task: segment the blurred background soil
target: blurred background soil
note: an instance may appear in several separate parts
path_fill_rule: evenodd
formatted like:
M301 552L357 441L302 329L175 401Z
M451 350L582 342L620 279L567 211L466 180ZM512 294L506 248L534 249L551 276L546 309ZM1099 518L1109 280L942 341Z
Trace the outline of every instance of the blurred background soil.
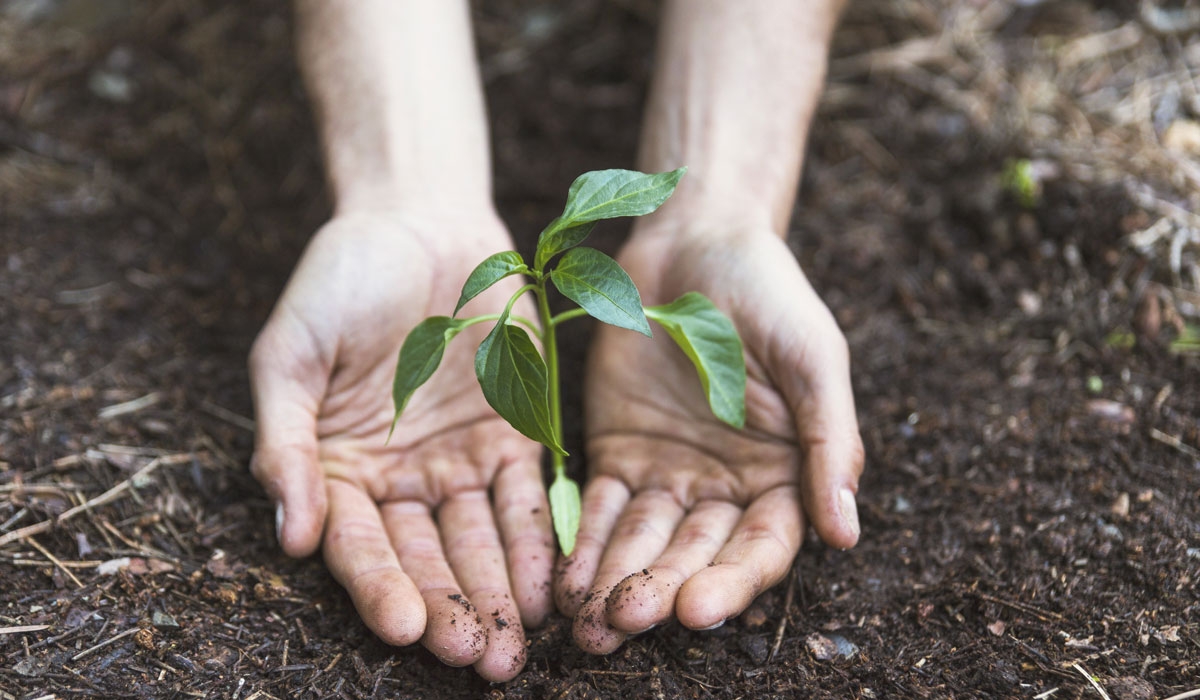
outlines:
M528 668L511 683L492 686L417 649L388 648L370 635L319 560L289 561L275 546L271 507L246 471L253 431L244 357L308 237L329 213L313 130L292 58L290 7L280 0L0 0L0 697L444 698L763 697L864 698L1164 698L1200 687L1200 29L1196 3L1098 0L857 0L838 32L791 233L795 253L849 336L868 468L861 490L863 543L847 553L808 543L791 578L721 630L697 634L669 624L601 658L575 651L561 617L532 633ZM492 125L498 205L526 251L578 172L631 165L654 40L657 4L641 0L476 2L475 21ZM588 331L581 326L568 354L577 375ZM613 225L598 240L611 250L624 232Z

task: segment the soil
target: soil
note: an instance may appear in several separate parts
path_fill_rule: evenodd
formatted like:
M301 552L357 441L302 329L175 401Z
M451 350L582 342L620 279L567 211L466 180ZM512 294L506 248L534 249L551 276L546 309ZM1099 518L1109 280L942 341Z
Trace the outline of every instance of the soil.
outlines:
M836 40L828 90L813 130L791 241L804 269L836 314L849 339L868 468L861 487L862 544L843 553L810 541L797 560L794 575L724 627L705 633L668 625L632 640L607 658L577 651L561 616L531 634L527 669L509 684L489 685L468 669L445 668L421 648L389 648L370 635L319 560L289 561L275 545L271 506L245 468L253 439L244 357L304 244L329 213L311 122L292 59L289 10L282 1L178 0L161 3L0 1L0 537L70 512L54 527L0 544L0 698L69 697L412 698L795 697L832 698L1163 698L1200 687L1200 360L1193 340L1200 317L1198 140L1200 36L1150 31L1129 2L1042 3L864 0L852 6ZM492 121L498 203L525 251L579 171L631 165L655 32L655 4L638 0L562 2L479 2L474 13ZM1028 166L1035 188L1005 186L1003 172ZM586 332L568 350L570 376L578 374ZM618 245L621 228L600 231L603 246Z

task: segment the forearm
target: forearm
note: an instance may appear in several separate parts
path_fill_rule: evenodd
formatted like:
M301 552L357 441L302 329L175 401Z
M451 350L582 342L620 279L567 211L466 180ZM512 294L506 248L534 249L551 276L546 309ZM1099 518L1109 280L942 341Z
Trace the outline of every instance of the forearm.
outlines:
M798 184L808 128L823 86L828 46L843 0L759 0L733 3L726 0L671 0L665 5L656 64L639 155L640 170L663 171L686 165L690 168L673 198L654 216L661 222L685 212L767 226L780 235L785 235Z
M337 208L436 206L490 206L490 169L483 97L471 36L466 0L296 0L299 64L317 116L328 176Z

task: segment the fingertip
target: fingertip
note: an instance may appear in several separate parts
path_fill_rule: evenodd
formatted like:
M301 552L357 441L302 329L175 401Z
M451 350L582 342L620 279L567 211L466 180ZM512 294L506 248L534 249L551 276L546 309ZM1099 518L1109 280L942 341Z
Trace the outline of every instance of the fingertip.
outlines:
M310 556L316 552L320 546L327 510L327 496L322 489L289 488L284 486L282 497L277 501L275 517L276 533L280 546L288 556L299 558Z
M748 606L757 593L759 586L735 566L726 564L710 566L687 581L680 589L676 599L675 614L681 625L693 630L708 630L721 626L728 619L738 614Z
M609 622L606 612L606 593L594 591L589 593L574 620L572 630L575 641L578 647L587 653L597 655L606 655L616 650L626 639L627 635L619 631Z
M809 448L804 478L805 484L803 495L805 513L814 530L827 545L840 549L846 549L855 546L861 534L861 527L856 499L859 478L862 472L864 459L861 438L855 433L837 442L819 443Z
M425 608L427 619L424 633L421 637L420 642L443 663L453 667L464 667L475 663L483 657L487 647L487 634L476 610L461 593L453 589L436 589L425 593Z
M385 643L392 646L409 646L421 640L426 631L427 615L419 593L409 579L398 571L380 576L378 581L367 590L365 586L355 598L356 608L366 625Z

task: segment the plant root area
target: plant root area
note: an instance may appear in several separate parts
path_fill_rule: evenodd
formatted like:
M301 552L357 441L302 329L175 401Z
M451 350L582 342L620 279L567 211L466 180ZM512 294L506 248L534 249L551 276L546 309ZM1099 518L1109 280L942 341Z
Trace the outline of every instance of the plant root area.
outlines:
M0 1L0 699L22 698L922 698L1168 698L1200 687L1200 41L1184 2L865 0L852 4L836 37L789 239L800 262L849 337L867 468L861 487L862 543L844 552L808 539L790 577L720 629L698 633L667 624L600 658L576 650L563 617L531 632L527 668L512 682L490 686L469 670L444 667L422 648L388 648L367 631L319 559L288 560L275 544L273 508L247 470L254 437L245 356L308 237L330 215L312 123L293 60L291 11L282 0ZM492 131L498 206L526 252L579 171L633 165L642 104L653 57L658 5L648 0L497 1L473 6ZM575 389L589 330L582 324L567 342L567 386ZM569 443L579 452L579 394L568 393ZM598 228L598 246L615 250L626 228Z

